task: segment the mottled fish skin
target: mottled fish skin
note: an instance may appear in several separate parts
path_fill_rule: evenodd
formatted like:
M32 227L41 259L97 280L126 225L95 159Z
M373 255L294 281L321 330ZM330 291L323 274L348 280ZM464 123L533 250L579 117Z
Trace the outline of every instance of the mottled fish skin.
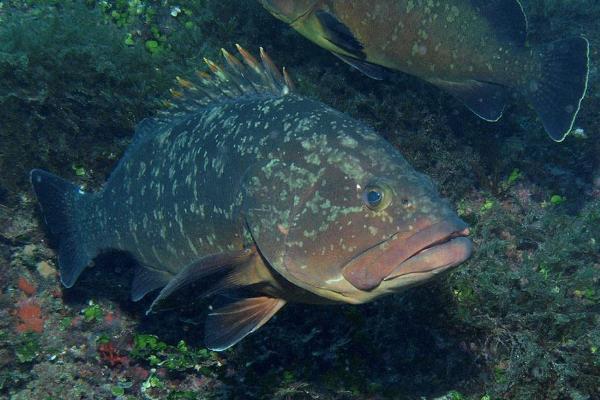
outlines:
M90 194L44 171L32 170L31 179L50 230L59 237L59 261L63 283L70 287L94 256L105 249L118 249L129 253L140 263L131 294L136 301L154 289L163 288L151 308L180 288L213 273L228 273L208 294L245 287L257 294L210 313L207 322L207 343L212 349L224 350L262 325L288 301L312 303L361 303L424 282L466 260L472 251L467 226L438 194L429 178L415 171L394 147L363 124L321 103L289 92L289 76L279 74L266 54L261 50L262 66L241 48L247 69L224 53L233 72L208 62L215 76L199 75L200 84L177 79L187 93L174 93L179 102L166 118L144 121L138 126L135 139L101 191ZM208 90L222 90L220 99L205 101Z
M404 72L419 77L448 91L464 102L474 113L489 121L496 121L501 117L508 97L501 88L516 89L528 97L542 120L547 131L554 140L561 141L571 129L587 86L589 54L587 39L575 38L540 47L525 47L527 23L521 6L517 0L450 0L442 1L422 0L374 1L350 0L258 0L275 16L288 23L301 34L371 76L378 76L374 68L379 66ZM556 98L551 103L543 99Z
M351 56L355 55L337 46L319 33L321 29L313 15L320 10L330 13L351 29L352 33L362 47L363 56L366 61L408 73L429 80L441 79L451 81L461 81L465 79L475 79L513 85L515 81L523 81L536 65L531 59L531 50L522 50L511 44L504 45L499 42L497 36L488 23L467 0L434 1L420 0L379 1L347 0L313 1L275 1L265 0L263 4L276 3L272 7L291 3L304 13L301 17L295 16L293 21L286 21L301 33L328 50ZM303 11L310 9L309 14Z
M287 254L294 254L294 261L303 270L305 257L321 255L343 262L365 247L369 247L399 231L410 232L417 219L425 216L433 222L454 214L447 204L440 200L428 178L414 171L400 154L370 129L321 103L292 94L279 98L252 99L216 105L182 119L172 126L166 126L151 139L139 144L117 168L98 197L93 213L98 216L100 231L115 233L103 236L103 247L128 251L143 264L166 270L173 274L201 256L241 248L247 243L241 209L245 193L264 192L273 204L261 204L267 211L259 214L261 226L270 227L271 231L256 231L254 240L261 242L263 234L275 243L294 237L284 243ZM389 179L400 197L406 197L406 207L398 207L395 214L371 212L363 206L356 186L365 186L373 179ZM308 274L297 272L302 280L284 275L300 287L353 292L352 288L338 289L343 285L326 282L339 278L340 269L327 265L311 265ZM273 166L284 162L293 175L282 176L283 187L268 187L252 170L257 169L266 175L280 173ZM280 250L268 261L285 275L285 254ZM345 225L357 217L362 222L357 231ZM282 203L290 207L278 208Z

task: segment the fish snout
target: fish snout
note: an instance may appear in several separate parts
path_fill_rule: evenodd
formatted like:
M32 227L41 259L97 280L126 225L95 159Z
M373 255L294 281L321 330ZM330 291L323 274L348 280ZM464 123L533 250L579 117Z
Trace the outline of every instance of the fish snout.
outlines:
M343 273L345 279L358 289L369 291L380 285L382 281L391 281L408 275L412 276L407 282L421 281L459 264L466 260L472 253L472 243L467 237L469 230L467 224L456 216L449 216L444 219L424 227L408 237L399 233L388 240L367 251L349 262L344 268ZM398 287L403 286L402 282L398 281Z
M469 258L472 252L472 242L468 237L470 230L466 223L457 217L453 217L432 225L409 238L410 256L399 261L389 275L383 279L387 281L395 279L405 275L430 273L431 277L460 264Z

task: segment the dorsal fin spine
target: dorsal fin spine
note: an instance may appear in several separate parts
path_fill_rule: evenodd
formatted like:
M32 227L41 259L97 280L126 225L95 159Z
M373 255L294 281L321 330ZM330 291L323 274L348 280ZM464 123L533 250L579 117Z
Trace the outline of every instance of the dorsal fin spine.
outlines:
M219 101L217 100L225 94L222 91L219 87L218 83L214 82L212 76L204 71L197 71L196 75L199 79L200 86L203 90L201 91L207 95L211 101Z
M188 79L177 76L175 80L177 86L170 90L172 98L164 102L170 109L159 112L161 119L165 120L171 117L182 116L199 108L231 99L244 98L242 97L269 95L275 97L286 95L293 89L293 83L285 68L280 72L264 49L260 47L260 62L242 47L235 44L242 61L222 48L221 50L225 63L220 65L204 57L204 61L208 67L208 71L197 71L193 77Z
M185 89L192 90L196 89L195 85L190 81L185 79L178 76L176 76L176 81L180 87L181 87Z
M256 93L261 93L262 82L264 78L261 73L261 69L260 65L256 59L249 53L238 44L235 45L244 62L248 68L244 68L247 72L246 77L253 87Z
M234 96L242 96L245 92L244 87L240 83L239 77L236 75L235 71L229 70L216 64L210 60L205 59L206 62L211 70L215 75L221 84L227 85L231 90L236 92Z
M236 75L240 77L238 84L242 89L243 91L248 92L252 91L256 92L256 89L252 83L248 78L245 73L245 68L239 60L224 49L222 47L221 51L227 63L227 67L232 70L232 76L236 76Z
M247 65L251 68L258 74L260 74L260 69L261 71L260 65L256 59L254 57L238 44L236 44L236 47L238 51Z
M291 78L287 71L286 67L282 67L282 72L286 85L289 89L291 91L295 90L295 86L292 79Z
M278 90L278 83L282 80L281 76L279 72L270 58L261 46L260 49L260 55L262 63L263 68L262 69L265 76L269 84L273 90Z

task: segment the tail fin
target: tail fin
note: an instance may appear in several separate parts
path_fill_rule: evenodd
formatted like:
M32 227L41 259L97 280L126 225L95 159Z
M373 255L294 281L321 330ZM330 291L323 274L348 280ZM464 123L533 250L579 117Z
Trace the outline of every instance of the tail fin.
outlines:
M589 43L585 37L576 37L552 42L542 49L542 59L541 76L536 80L531 81L526 91L531 103L537 112L547 132L552 139L558 142L563 141L572 128L574 122L587 89L589 66Z
M58 261L60 268L61 281L67 287L71 287L85 268L89 265L96 253L95 247L89 245L90 240L82 232L84 231L82 223L88 219L80 218L89 210L91 202L91 195L85 193L77 186L63 179L43 170L35 169L30 172L31 183L38 199L45 222L51 234L58 243Z

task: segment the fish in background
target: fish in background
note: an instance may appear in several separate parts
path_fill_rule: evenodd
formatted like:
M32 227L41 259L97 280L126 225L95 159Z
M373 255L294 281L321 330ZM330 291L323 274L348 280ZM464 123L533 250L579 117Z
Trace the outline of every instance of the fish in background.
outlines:
M484 120L495 122L500 119L513 91L523 94L536 111L548 135L557 142L563 141L571 130L587 89L589 65L589 44L585 37L574 37L535 47L526 47L527 21L523 9L518 0L314 0L258 0L261 4L277 18L287 23L301 34L373 79L383 79L387 69L400 71L419 77L447 91L461 101L473 112Z
M317 101L293 93L288 73L281 74L261 48L262 64L242 48L237 47L243 62L224 50L225 66L206 60L212 74L201 72L192 80L178 78L171 109L159 118L143 120L137 127L134 140L102 189L92 194L46 171L31 170L31 181L49 231L57 240L61 282L70 288L97 254L112 249L128 252L138 263L130 295L135 302L154 290L161 290L150 309L156 311L164 300L183 287L208 279L216 284L195 295L199 298L214 294L225 294L225 302L208 313L205 328L205 344L213 350L224 350L263 325L287 302L320 303L363 303L426 281L466 260L472 252L467 227L435 189L430 179L412 168L398 150L365 125Z

